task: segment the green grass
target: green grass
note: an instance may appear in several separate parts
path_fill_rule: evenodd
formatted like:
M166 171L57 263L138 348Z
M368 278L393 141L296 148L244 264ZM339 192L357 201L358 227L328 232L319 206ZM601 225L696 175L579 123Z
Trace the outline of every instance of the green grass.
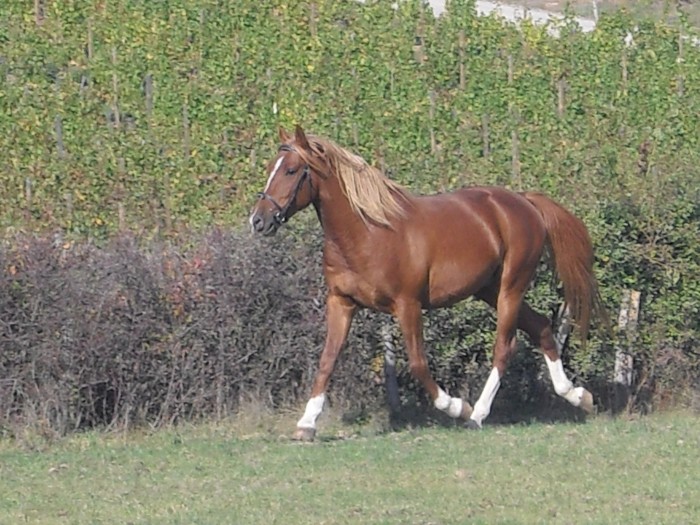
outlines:
M697 523L700 516L700 419L692 414L675 413L628 420L599 417L582 424L491 426L478 433L455 428L423 428L385 434L326 421L316 444L300 445L279 436L279 425L260 423L252 430L235 422L167 430L149 434L109 435L94 433L73 436L35 451L15 442L0 442L0 523L166 523L170 524L373 523Z

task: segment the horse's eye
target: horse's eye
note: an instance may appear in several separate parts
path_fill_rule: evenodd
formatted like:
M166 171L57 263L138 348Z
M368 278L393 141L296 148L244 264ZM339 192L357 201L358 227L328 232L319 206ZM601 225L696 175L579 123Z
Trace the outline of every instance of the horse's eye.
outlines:
M288 175L294 175L297 171L299 169L295 168L289 168L286 173Z

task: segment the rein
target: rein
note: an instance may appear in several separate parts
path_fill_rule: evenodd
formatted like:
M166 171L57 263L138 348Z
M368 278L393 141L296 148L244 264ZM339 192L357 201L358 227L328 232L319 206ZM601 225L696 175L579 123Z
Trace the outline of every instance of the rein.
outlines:
M268 200L275 206L276 211L273 217L275 222L279 225L284 224L288 219L289 210L294 202L295 202L298 194L301 189L304 182L308 179L308 180L312 190L310 174L310 168L308 164L305 164L301 175L285 206L281 206L275 199L265 192L259 192L257 195L260 200ZM282 151L292 151L291 147L287 145L284 145L279 148Z

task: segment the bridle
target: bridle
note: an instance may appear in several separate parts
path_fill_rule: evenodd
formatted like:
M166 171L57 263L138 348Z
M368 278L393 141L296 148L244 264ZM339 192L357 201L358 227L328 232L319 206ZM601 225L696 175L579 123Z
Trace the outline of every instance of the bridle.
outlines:
M296 201L297 196L302 187L304 182L308 179L311 192L313 190L312 181L310 175L310 166L305 164L301 174L285 206L281 206L272 196L264 192L259 192L257 195L260 200L268 200L275 206L276 210L273 219L277 225L284 224L288 219L289 210ZM286 145L287 144L280 146L279 151L293 151L292 146Z

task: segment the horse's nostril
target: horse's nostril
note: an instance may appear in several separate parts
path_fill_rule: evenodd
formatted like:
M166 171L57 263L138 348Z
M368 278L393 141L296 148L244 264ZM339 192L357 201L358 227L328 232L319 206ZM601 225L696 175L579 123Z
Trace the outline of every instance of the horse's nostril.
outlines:
M258 215L257 215L253 217L252 222L253 227L254 231L259 232L263 230L264 225L264 221L262 217Z

